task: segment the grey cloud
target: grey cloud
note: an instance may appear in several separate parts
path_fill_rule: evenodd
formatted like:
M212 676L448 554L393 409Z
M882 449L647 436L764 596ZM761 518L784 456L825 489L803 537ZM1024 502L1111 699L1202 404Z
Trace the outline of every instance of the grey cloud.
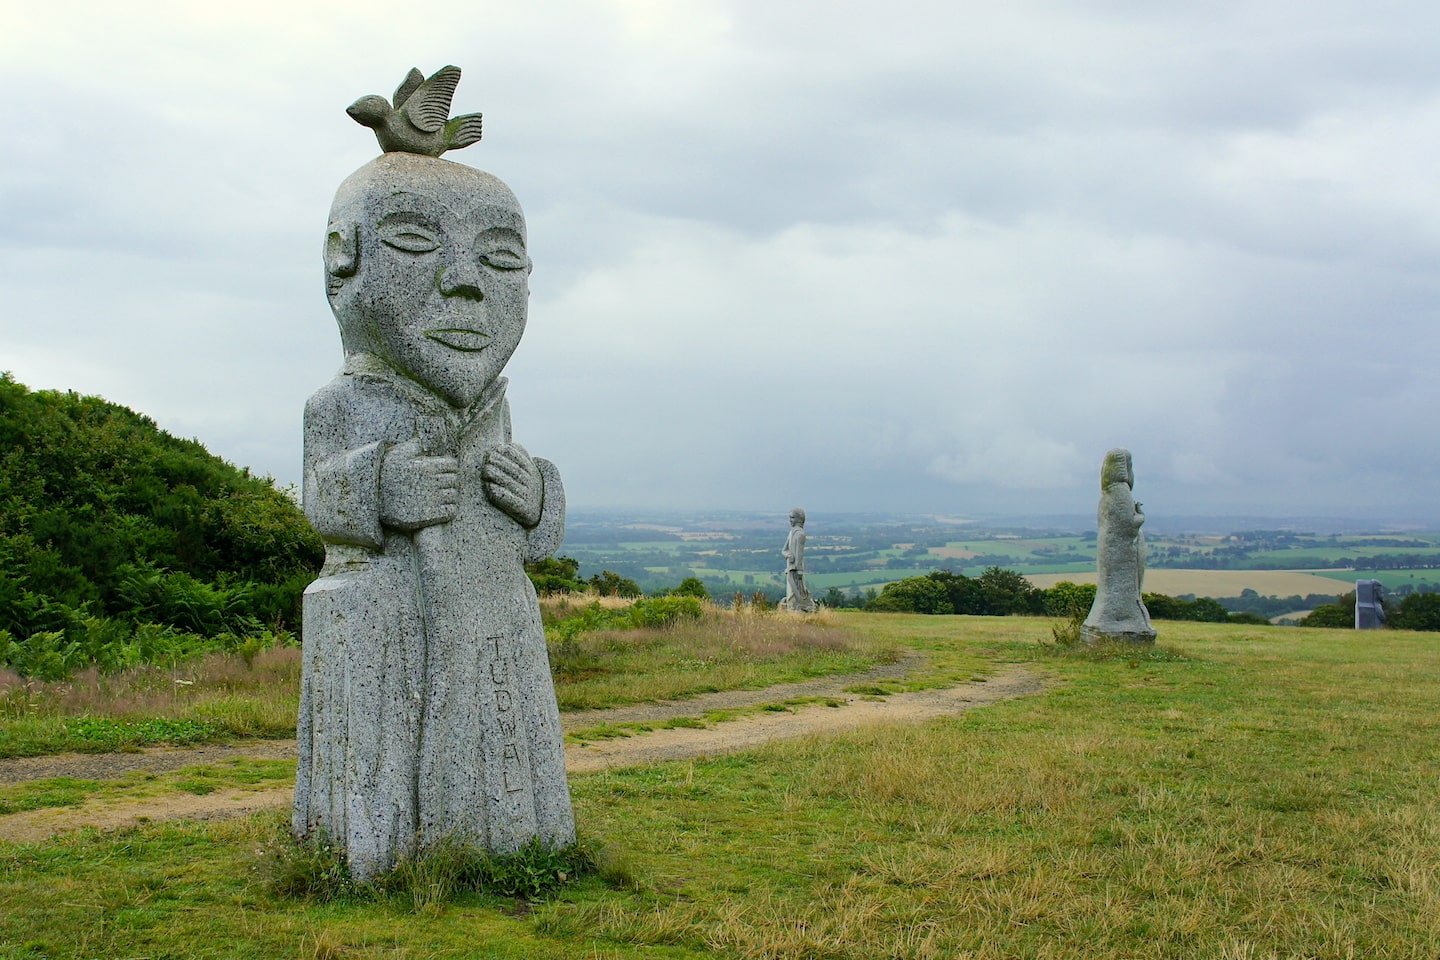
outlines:
M1418 3L1192 3L874 4L746 1L687 7L570 3L559 17L521 8L442 4L444 37L395 20L391 8L357 2L338 23L299 9L275 22L173 18L141 4L104 47L56 22L2 79L17 95L0 112L20 134L0 172L0 366L35 384L102 392L285 482L298 478L300 405L338 366L340 350L319 281L318 246L333 187L377 149L342 108L361 93L389 91L407 67L464 66L457 109L486 112L487 139L455 158L493 171L512 185L529 213L534 271L531 327L510 368L517 437L561 466L577 505L739 506L1089 513L1100 455L1112 445L1130 446L1152 512L1423 510L1436 499L1440 460L1418 434L1436 400L1437 206L1427 162L1440 138L1440 67L1428 49L1440 14Z

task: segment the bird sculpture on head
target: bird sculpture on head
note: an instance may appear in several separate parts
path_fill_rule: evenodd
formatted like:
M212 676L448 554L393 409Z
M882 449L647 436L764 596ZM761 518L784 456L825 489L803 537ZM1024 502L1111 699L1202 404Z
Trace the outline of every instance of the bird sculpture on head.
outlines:
M357 100L345 111L357 122L374 130L383 152L404 152L438 157L447 150L464 148L480 140L482 135L482 114L476 113L449 118L452 99L461 76L460 68L447 64L426 80L418 69L412 68L395 91L393 105L381 95L368 95Z

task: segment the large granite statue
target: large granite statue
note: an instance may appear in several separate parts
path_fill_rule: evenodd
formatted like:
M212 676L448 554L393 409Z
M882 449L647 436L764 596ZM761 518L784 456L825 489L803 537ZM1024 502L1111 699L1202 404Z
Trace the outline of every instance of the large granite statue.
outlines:
M552 554L563 537L565 498L556 467L513 442L503 369L521 339L527 316L529 260L522 209L507 186L486 172L437 158L444 149L479 139L478 116L446 120L460 70L448 66L425 81L413 70L383 113L375 96L356 102L350 114L376 130L385 152L342 182L331 208L324 254L328 299L339 326L346 362L338 375L307 401L304 432L304 508L327 547L326 565L304 597L304 661L293 828L298 837L322 837L342 848L354 875L367 877L432 844L455 841L499 853L513 852L532 837L560 846L575 841L559 720L537 600L522 563Z
M804 550L806 535L804 528L805 516L803 509L796 507L789 514L791 529L782 552L786 563L787 593L779 605L781 609L795 612L810 613L816 611L816 603L810 595L804 580Z
M1080 631L1086 643L1104 639L1144 643L1152 643L1157 636L1141 597L1145 564L1145 544L1141 528L1145 519L1141 506L1132 496L1134 478L1131 456L1128 450L1116 448L1106 453L1101 472L1101 496L1097 513L1097 591L1093 606Z
M1386 618L1383 597L1383 584L1376 579L1356 580L1355 630L1384 629Z

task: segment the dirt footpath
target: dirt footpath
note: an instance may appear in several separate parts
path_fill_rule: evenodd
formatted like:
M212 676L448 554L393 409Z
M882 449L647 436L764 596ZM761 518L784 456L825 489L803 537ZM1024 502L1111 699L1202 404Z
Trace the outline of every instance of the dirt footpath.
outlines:
M845 694L843 705L812 704L783 711L763 711L704 728L670 728L588 744L566 744L567 769L573 773L587 773L609 768L738 751L757 747L774 740L844 732L875 723L914 723L1003 700L1040 692L1046 683L1039 673L1024 665L1010 665L991 678L950 688L889 695L884 698L864 698Z
M876 723L912 723L1042 691L1047 683L1040 672L1025 664L1004 665L994 676L953 687L876 698L844 693L845 687L904 676L918 665L919 656L866 672L750 691L729 691L682 700L606 710L579 711L561 715L567 733L604 723L657 722L683 717L700 717L709 710L751 707L801 697L825 697L842 702L837 706L818 703L777 711L762 711L702 728L662 729L585 744L566 743L568 771L578 774L674 759L701 757L753 748L774 740L837 733ZM143 800L91 801L79 807L51 808L0 816L0 841L33 842L63 831L87 827L114 829L167 819L210 819L242 815L290 804L293 788L286 786L255 790L231 790L200 796L180 792ZM0 785L53 777L101 780L139 770L158 773L189 766L221 763L234 758L282 759L295 757L295 740L267 740L184 748L154 748L133 753L61 755L46 757L0 760Z

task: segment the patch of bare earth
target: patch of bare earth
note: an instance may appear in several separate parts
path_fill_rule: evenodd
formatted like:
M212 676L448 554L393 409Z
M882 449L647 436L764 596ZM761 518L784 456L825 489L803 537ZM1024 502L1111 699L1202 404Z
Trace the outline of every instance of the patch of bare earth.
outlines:
M566 745L567 769L575 774L666 760L709 756L754 748L774 740L839 733L875 723L913 723L1043 691L1045 676L1026 664L1007 665L991 677L948 688L872 697L844 693L844 688L906 675L921 662L918 655L870 671L750 691L725 691L682 700L564 714L561 721L567 733L604 723L657 722L686 717L700 717L712 710L754 707L802 697L825 697L840 705L817 703L747 714L705 727L665 728L597 742ZM0 816L0 841L35 842L60 832L88 827L107 830L170 819L218 819L289 805L293 794L292 785L264 789L219 791L200 796L179 792L141 799L91 800L78 807L50 808ZM277 759L295 757L295 740L269 740L184 748L157 748L120 754L79 754L0 760L0 784L45 778L109 779L136 770L164 772L188 766L219 763L235 757Z
M1014 665L987 680L967 683L956 687L897 694L882 698L843 695L844 701L839 707L818 703L783 710L754 713L703 728L669 728L587 744L567 744L567 769L573 773L586 773L616 767L727 753L757 747L774 740L839 733L875 723L909 723L918 722L1003 700L1040 692L1046 683L1037 672L1023 665Z

